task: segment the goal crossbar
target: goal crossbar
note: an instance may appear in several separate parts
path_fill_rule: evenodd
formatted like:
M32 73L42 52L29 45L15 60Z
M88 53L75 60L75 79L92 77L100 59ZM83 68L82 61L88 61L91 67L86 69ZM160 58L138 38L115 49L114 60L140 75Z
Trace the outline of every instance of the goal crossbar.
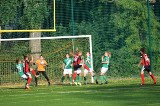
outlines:
M50 37L40 37L26 38L19 38L5 39L0 39L0 41L14 41L27 40L35 40L40 39L38 40L45 39L43 40L48 39L63 39L72 38L70 39L79 38L87 38L87 36L90 40L91 36L92 35L81 35L77 36L64 36Z

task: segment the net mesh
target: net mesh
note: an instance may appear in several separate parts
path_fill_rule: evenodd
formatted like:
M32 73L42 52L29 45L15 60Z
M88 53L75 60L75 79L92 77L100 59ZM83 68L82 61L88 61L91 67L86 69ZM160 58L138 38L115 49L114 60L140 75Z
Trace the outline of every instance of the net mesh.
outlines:
M20 59L23 61L23 56L30 55L34 56L35 55L40 56L38 55L43 55L48 64L47 68L46 66L46 71L48 76L54 84L60 83L61 80L60 80L63 74L62 64L66 54L68 53L69 55L73 50L73 38L67 38L68 36L66 38L56 39L41 39L31 40L23 40L5 41L1 42L1 46L0 57L1 61L0 62L0 68L1 84L5 84L16 83L22 82L22 80L19 76L16 69L15 64L16 66L15 60ZM84 57L86 52L90 51L90 48L89 37L86 37L82 38L74 38L74 43L78 49L83 51ZM36 49L39 51L39 48L36 48L39 43L40 41L40 45L41 49L40 52L36 52L31 52L31 48L33 47L29 46L33 41L36 46L34 49L34 51L36 51ZM39 79L44 80L45 80L43 76L42 77L41 75ZM34 58L34 62L39 58L37 58L38 57Z

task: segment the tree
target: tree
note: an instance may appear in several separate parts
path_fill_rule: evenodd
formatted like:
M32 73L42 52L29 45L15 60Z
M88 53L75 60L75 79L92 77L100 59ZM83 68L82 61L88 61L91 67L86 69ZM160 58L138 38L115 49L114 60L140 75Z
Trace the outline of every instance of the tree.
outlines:
M23 0L21 6L21 7L23 11L22 13L23 13L20 19L21 25L26 29L41 29L45 21L44 20L48 18L49 14L49 5L47 0ZM31 40L30 43L31 53L33 54L34 60L40 55L41 51L41 40ZM30 34L30 38L37 37L41 37L41 32L31 32Z
M16 21L17 11L17 7L19 6L18 1L19 0L1 0L0 3L0 12L1 10L0 15L0 26L3 26L3 28L8 25L9 27L9 25L14 23Z

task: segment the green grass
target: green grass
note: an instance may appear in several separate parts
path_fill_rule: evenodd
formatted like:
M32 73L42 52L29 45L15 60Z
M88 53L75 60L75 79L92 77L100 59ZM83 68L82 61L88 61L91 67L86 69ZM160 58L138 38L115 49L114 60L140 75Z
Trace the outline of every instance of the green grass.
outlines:
M0 90L0 106L160 106L160 86L158 82L157 85L153 85L152 82L151 78L146 78L146 85L142 86L138 85L140 84L140 79L138 78L129 78L127 79L109 79L109 84L105 85L97 85L91 84L79 86L59 85L53 85L49 86L49 87L45 85L36 87L31 87L31 90L25 90L21 87L1 87ZM157 78L157 80L160 80L160 78Z

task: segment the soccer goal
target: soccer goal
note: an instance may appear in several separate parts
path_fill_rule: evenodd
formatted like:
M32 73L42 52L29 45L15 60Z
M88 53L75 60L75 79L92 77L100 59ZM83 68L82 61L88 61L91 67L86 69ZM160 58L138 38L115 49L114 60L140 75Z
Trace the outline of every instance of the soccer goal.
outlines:
M78 36L62 36L52 37L24 38L3 39L0 39L0 84L13 83L19 83L21 80L18 75L15 68L15 60L18 59L18 58L23 60L23 56L26 55L32 55L34 58L34 62L40 56L38 55L43 55L43 56L48 63L48 66L46 67L46 71L50 79L55 83L59 83L62 75L63 70L62 69L62 64L66 54L76 50L77 48L83 52L84 59L86 56L86 52L90 52L91 53L91 57L93 60L92 51L92 40L91 35L80 35ZM44 80L46 80L41 77L39 78L43 81ZM92 62L92 66L93 68L93 64Z

